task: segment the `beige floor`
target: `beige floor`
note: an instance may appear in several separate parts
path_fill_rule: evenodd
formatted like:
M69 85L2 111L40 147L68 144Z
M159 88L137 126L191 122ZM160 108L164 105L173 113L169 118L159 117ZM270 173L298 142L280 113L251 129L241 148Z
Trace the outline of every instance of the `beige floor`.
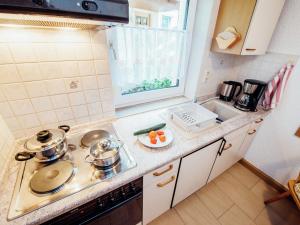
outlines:
M267 206L264 205L263 200L277 194L275 190L270 187L266 183L240 164L236 164L213 181L180 203L174 208L168 211L158 218L153 221L150 225L235 225L300 225L300 212L292 202L288 200L282 200Z

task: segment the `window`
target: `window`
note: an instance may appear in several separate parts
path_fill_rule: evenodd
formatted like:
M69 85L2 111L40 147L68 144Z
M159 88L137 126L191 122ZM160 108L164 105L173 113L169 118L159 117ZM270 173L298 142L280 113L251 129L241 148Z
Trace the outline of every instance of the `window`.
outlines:
M192 22L188 20L188 16L191 12L188 9L189 3L193 0L130 0L130 20L129 25L117 26L109 30L110 56L111 71L114 85L116 106L119 107L175 96L183 95L184 91L185 75L189 45L188 40L187 24Z

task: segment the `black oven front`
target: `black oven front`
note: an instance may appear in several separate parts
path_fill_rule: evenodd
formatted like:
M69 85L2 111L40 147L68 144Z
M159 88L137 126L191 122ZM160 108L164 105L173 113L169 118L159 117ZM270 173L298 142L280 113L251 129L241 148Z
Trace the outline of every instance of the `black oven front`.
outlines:
M143 182L142 177L136 180L117 189L94 200L76 208L70 211L47 222L43 224L46 225L104 225L136 225L142 222L142 204L143 206L142 193Z

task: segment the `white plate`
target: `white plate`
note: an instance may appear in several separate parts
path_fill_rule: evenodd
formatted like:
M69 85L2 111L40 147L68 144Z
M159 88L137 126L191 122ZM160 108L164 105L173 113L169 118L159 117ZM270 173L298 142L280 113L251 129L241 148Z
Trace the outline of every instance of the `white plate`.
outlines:
M148 135L148 134L139 135L138 138L139 141L144 145L151 148L159 148L167 146L173 141L173 136L172 132L168 129L162 129L164 132L166 137L166 141L165 142L161 142L159 139L159 137L155 138L157 139L157 143L156 144L152 144Z

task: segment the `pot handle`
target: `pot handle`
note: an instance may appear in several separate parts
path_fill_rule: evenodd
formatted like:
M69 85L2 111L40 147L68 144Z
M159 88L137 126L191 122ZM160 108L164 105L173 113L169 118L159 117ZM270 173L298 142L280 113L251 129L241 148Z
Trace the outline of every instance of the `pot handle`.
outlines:
M26 161L35 157L36 154L35 153L23 152L18 152L15 156L15 160L18 161Z
M85 157L85 161L89 163L93 163L94 161L95 160L90 161L89 159L90 155L88 155Z
M70 126L66 125L61 125L59 126L58 127L58 128L66 132L64 133L66 133L70 130Z
M124 142L119 139L117 140L119 144L119 148L122 148L124 146Z

